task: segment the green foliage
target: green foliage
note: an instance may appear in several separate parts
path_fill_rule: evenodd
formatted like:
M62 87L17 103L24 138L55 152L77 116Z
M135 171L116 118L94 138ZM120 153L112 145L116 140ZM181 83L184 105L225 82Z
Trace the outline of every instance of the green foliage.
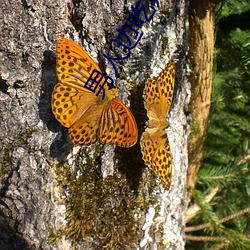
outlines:
M234 171L235 169L234 167L233 169L229 167L226 168L222 166L217 166L212 168L208 166L204 165L204 166L200 171L198 177L198 183L202 185L204 185L208 187L218 187L216 186L223 187L230 187L236 183L237 183L237 179L239 178L239 174L243 175L241 171Z
M209 222L210 226L209 229L212 233L216 230L218 230L218 231L223 227L219 222L219 220L217 216L213 211L212 205L206 202L205 199L205 198L201 191L199 191L196 189L194 189L193 192L193 196L198 205L200 206L202 215L201 219L205 221L203 222Z
M210 115L207 127L207 132L204 146L203 159L198 176L196 190L193 191L193 203L197 203L201 209L200 213L189 223L192 226L208 223L207 227L195 233L188 235L193 235L213 237L218 237L207 239L203 238L198 244L191 241L187 241L187 249L250 249L249 233L250 229L250 221L249 212L224 221L220 220L226 217L233 214L237 215L239 211L249 207L250 185L250 150L249 146L250 124L250 25L248 30L241 30L238 28L231 30L229 34L225 34L219 28L218 31L216 45L216 68L217 72L214 76L212 102ZM240 14L250 9L249 1L242 1L228 0L222 9L221 17L233 14ZM219 191L210 203L207 203L205 199L207 191L215 187L219 187Z
M222 10L220 15L221 17L225 17L234 14L240 14L249 10L250 10L250 7L249 0L223 0L221 4L220 8L222 8Z

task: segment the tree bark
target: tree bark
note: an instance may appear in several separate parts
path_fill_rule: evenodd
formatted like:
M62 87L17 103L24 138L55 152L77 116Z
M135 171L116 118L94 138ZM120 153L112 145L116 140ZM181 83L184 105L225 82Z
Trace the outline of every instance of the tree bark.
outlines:
M189 162L187 185L189 191L188 196L188 204L192 195L191 190L195 187L197 176L202 158L202 152L204 141L207 121L209 114L211 101L213 70L214 50L214 44L215 8L219 1L213 1L209 0L198 2L195 0L191 0L189 10L189 20L190 34L189 38L190 50L190 55L191 73L189 77L189 80L191 84L191 90L192 96L189 107L191 115L192 123L191 131L188 142Z
M103 72L115 79L114 71L110 63L104 59L103 54L119 57L125 52L117 49L110 40L118 36L117 28L121 30L137 1L132 0L106 1L64 1L0 0L0 56L1 60L0 71L0 147L1 151L0 160L1 199L0 208L0 249L101 249L105 248L114 249L184 249L185 205L186 193L187 147L188 126L184 112L188 104L190 91L187 82L187 57L188 45L186 31L187 4L184 0L161 2L158 8L156 2L142 1L146 8L148 14L152 13L150 6L154 6L156 12L152 20L143 24L143 28L137 30L144 33L140 43L132 50L129 59L117 63L119 75L115 83L119 90L119 98L131 107L137 122L140 136L144 129L147 114L143 108L142 92L146 78L159 73L171 57L176 63L176 83L173 103L169 118L170 126L167 130L173 157L173 166L172 183L169 191L163 190L158 179L142 162L139 144L129 149L97 144L89 147L73 147L68 138L66 129L61 127L51 112L51 94L57 81L55 65L55 44L62 34L80 44L98 63ZM134 33L128 33L131 39Z

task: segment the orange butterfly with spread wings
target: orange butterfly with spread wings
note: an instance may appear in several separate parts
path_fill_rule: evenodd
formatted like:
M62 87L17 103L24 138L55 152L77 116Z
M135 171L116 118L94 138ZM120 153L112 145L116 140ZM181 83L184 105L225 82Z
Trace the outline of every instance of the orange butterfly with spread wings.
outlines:
M52 96L52 110L56 118L64 127L68 128L68 132L71 140L75 145L91 145L98 141L107 144L114 144L123 147L131 147L137 142L138 136L137 126L134 118L130 110L119 99L115 98L118 94L118 88L108 89L108 85L104 84L105 93L105 97L102 101L102 94L96 96L95 93L84 87L93 70L101 71L97 65L83 49L75 43L65 38L60 38L57 43L56 53L57 55L57 64L56 66L58 78L58 82L54 88ZM95 91L98 91L105 80L104 78Z
M160 73L158 77L154 77L146 81L144 90L143 94L144 102L144 106L147 111L147 115L149 119L147 128L142 134L140 142L143 159L146 165L153 168L159 176L162 184L165 189L169 189L171 181L172 165L172 161L170 147L167 135L165 130L168 126L166 119L170 109L173 95L174 88L175 72L175 66L173 61L170 61L167 65L165 69Z

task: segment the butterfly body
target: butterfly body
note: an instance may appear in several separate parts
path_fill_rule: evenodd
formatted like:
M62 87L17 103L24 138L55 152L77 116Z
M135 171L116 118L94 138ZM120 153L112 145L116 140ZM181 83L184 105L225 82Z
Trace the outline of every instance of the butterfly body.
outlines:
M107 90L103 101L101 98L101 101L105 102L109 101L118 96L118 90L117 88L113 88L109 90Z
M150 119L147 123L147 128L152 129L156 128L157 129L159 128L164 129L168 128L169 124L166 120L167 119Z
M158 77L153 77L152 79L148 79L145 85L143 96L145 109L147 110L147 115L149 119L147 123L147 127L142 134L140 142L143 158L144 161L147 166L153 168L159 176L162 184L164 188L169 189L171 181L172 166L172 162L170 148L167 135L165 130L169 125L166 119L171 105L174 87L174 79L175 71L174 62L170 61L164 70L160 73Z
M57 120L68 129L69 135L72 142L76 145L90 145L98 141L108 144L114 144L123 147L131 147L136 143L138 136L137 128L135 120L130 110L117 98L118 92L117 88L108 89L108 86L105 84L99 95L95 96L106 79L102 79L98 86L94 85L97 88L95 94L84 86L94 69L101 72L98 66L82 48L73 42L64 38L60 38L57 44L57 73L59 82L55 87L52 96L52 110ZM102 101L102 91L105 91L105 96ZM100 76L96 78L99 80Z

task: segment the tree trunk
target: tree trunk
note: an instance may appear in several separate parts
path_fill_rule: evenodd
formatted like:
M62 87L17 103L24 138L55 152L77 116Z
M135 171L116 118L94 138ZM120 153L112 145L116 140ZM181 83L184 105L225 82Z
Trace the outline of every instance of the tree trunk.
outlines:
M188 48L186 30L187 3L183 0L163 2L158 7L156 1L141 1L140 6L145 5L148 15L153 14L152 5L156 11L152 21L146 21L143 14L140 18L144 20L143 28L136 31L144 33L140 42L131 52L129 59L117 62L119 77L115 78L113 67L102 55L121 57L122 53L127 55L127 51L118 50L115 43L109 41L118 37L117 29L121 30L132 11L130 6L136 6L137 2L133 0L105 1L61 1L1 0L0 5L0 56L1 60L0 71L0 145L1 149L0 162L1 196L0 249L105 249L184 249L184 241L187 157L187 135L188 127L184 110L188 103L190 90L187 81L187 52ZM62 34L79 44L97 61L100 68L115 80L115 84L119 89L119 98L129 105L136 119L140 136L144 129L146 119L146 112L143 108L142 92L146 78L159 73L171 57L176 63L176 81L174 97L169 119L170 126L167 130L173 158L173 166L172 183L169 191L163 190L159 180L152 171L145 167L141 158L139 143L128 149L98 144L87 147L73 147L68 139L67 130L58 124L51 111L51 93L57 81L55 62L55 44ZM135 36L132 31L128 34L131 39Z
M197 177L196 177L199 170L202 157L202 152L205 134L206 124L210 110L212 87L213 70L214 50L214 33L215 9L216 5L219 1L206 0L198 3L196 0L191 0L189 10L189 20L190 34L189 38L190 50L190 55L191 73L189 77L189 80L191 84L191 90L192 96L189 107L192 120L192 125L188 143L189 161L188 176L187 183L188 191L195 187ZM188 204L191 196L191 191L188 195Z

